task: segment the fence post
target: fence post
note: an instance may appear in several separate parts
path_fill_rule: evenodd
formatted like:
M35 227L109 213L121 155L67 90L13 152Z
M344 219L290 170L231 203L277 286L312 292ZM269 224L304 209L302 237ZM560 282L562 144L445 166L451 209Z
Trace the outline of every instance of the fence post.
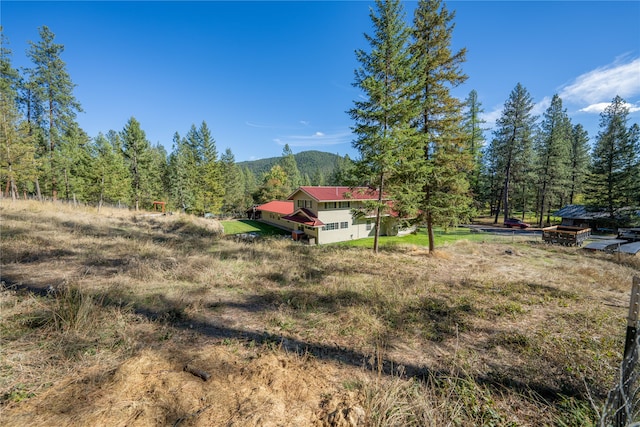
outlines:
M635 368L637 362L638 356L637 340L638 336L638 320L640 316L640 277L634 276L633 279L629 310L623 361L621 366L620 381L620 390L618 396L618 407L615 418L615 426L626 426L628 418L631 412L629 399L630 385L630 377Z

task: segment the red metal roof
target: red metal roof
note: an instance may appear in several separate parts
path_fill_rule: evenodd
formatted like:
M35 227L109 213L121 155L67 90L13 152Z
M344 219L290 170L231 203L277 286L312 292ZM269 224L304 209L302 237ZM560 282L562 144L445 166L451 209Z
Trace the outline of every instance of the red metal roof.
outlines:
M313 227L320 227L326 225L321 221L320 221L312 211L308 209L304 208L299 208L295 213L291 215L283 216L282 219L283 219Z
M377 200L379 191L370 189L366 187L357 187L353 188L347 187L321 186L302 186L288 197L291 199L298 191L302 191L318 201L332 201L355 200Z
M259 206L255 209L258 210L272 212L277 213L283 215L288 215L294 213L294 202L290 201L272 201L265 204Z

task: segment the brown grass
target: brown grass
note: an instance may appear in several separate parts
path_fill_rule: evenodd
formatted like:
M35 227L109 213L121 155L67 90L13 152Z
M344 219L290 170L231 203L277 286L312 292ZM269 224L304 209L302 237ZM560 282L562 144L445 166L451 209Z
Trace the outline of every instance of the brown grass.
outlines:
M430 255L418 248L386 250L374 257L369 250L338 247L310 247L283 240L244 243L224 238L216 221L186 216L150 216L102 208L101 213L59 205L0 201L2 290L0 294L0 417L4 425L499 425L585 424L597 417L589 399L600 405L612 384L620 361L631 277L640 270L639 258L587 253L579 249L548 246L536 241L455 242ZM183 369L185 364L210 373L211 379L205 382Z

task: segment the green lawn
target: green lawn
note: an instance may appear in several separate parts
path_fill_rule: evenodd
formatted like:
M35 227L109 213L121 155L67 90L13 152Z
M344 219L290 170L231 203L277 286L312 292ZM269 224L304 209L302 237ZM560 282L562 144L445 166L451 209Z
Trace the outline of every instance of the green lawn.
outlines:
M436 228L434 232L436 246L441 246L454 241L466 239L472 241L492 241L500 239L513 239L512 234L497 235L489 233L472 233L468 228L453 228L446 231L441 228ZM286 235L290 232L260 222L249 220L230 220L221 222L226 235L231 235L245 233L259 233L264 236L279 235ZM401 246L403 245L428 246L428 237L426 233L426 228L420 228L417 234L411 234L404 236L380 236L380 247L389 246ZM373 237L336 243L335 245L358 247L372 247L373 243Z
M494 241L500 239L514 239L511 234L498 235L490 233L472 233L468 228L454 228L446 231L441 228L434 229L435 245L440 246L459 240L482 241ZM428 246L428 238L426 228L420 228L417 234L411 234L404 236L381 236L379 243L381 247L388 246L405 245ZM359 247L372 247L374 238L367 238L337 243L335 245L341 245Z
M254 232L255 233L259 233L264 236L277 235L285 235L290 233L286 231L270 225L251 220L231 220L227 221L221 221L225 234L229 235Z

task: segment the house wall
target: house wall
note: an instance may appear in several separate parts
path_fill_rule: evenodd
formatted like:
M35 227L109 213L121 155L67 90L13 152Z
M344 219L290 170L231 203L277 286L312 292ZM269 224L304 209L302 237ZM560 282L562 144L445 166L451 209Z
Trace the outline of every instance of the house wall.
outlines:
M282 228L289 230L293 230L291 222L281 219L281 214L273 212L265 211L258 211L262 213L259 219L261 221L277 227Z
M319 231L318 244L339 242L374 236L374 219L353 219L351 209L361 207L361 202L351 200L348 208L340 208L337 203L335 209L332 202L320 202L321 209L318 213L318 218L325 224L327 229Z

